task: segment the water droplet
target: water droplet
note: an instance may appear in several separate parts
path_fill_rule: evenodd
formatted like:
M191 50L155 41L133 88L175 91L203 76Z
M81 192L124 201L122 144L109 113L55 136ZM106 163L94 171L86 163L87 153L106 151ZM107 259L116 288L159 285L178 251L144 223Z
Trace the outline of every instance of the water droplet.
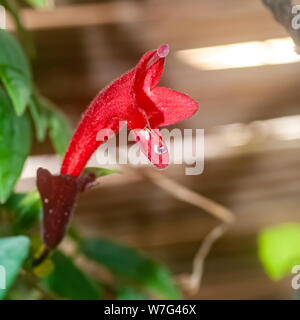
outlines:
M154 144L154 149L155 153L159 154L163 154L167 152L167 148L164 146L159 147L157 144L155 146Z
M51 215L53 213L53 209L50 209L49 212Z
M50 202L49 201L48 198L45 198L44 201L46 203Z

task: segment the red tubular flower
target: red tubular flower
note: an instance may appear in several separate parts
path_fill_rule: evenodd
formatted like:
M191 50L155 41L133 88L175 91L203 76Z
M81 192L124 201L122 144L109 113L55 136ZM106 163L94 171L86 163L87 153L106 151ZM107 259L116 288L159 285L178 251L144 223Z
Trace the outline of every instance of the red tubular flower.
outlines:
M63 161L60 176L54 176L48 171L44 169L38 169L37 184L43 201L44 217L44 227L43 231L44 241L48 249L54 249L64 236L66 228L76 196L81 191L85 189L86 185L93 181L92 177L80 176L88 160L103 141L96 140L99 130L109 129L116 133L119 129L119 122L126 121L129 128L133 133L141 149L153 164L160 168L166 167L169 162L168 152L158 127L172 124L192 116L198 110L198 104L186 95L167 88L157 86L163 71L165 58L169 52L168 45L162 45L159 49L147 52L141 59L135 68L122 76L100 92L86 111L76 131L73 136Z
M85 113L72 139L62 165L61 174L68 174L76 177L79 176L90 157L103 141L97 141L96 138L98 132L103 129L110 129L116 132L119 130L119 121L126 121L130 130L138 129L134 131L142 150L156 166L161 167L168 165L168 154L162 138L158 130L153 130L160 126L169 125L185 119L193 115L198 110L198 105L194 100L183 94L167 88L160 87L156 87L162 74L165 58L168 54L170 48L166 45L163 45L157 50L147 52L142 58L136 67L115 81L101 92L93 101Z

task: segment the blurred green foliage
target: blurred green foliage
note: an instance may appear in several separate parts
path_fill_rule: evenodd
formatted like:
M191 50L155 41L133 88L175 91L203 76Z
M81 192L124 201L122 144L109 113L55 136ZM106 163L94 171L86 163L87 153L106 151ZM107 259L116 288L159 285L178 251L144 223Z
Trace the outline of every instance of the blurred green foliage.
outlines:
M13 109L9 98L5 91L0 87L0 149L0 203L4 203L9 197L12 192L17 181L22 171L23 166L27 157L29 154L31 143L31 128L29 119L27 113L21 116L17 116Z
M105 266L115 274L128 279L153 291L162 297L170 299L178 299L180 295L176 287L168 270L162 265L151 259L135 249L126 247L110 240L97 238L98 239L84 239L79 242L79 249L84 255L100 264Z
M30 242L29 238L24 236L15 236L17 237L0 238L0 258L1 266L5 268L6 272L6 289L10 288L18 274L21 267L27 256L29 252L29 248ZM0 300L3 299L7 291L5 290L0 290Z
M13 232L16 234L25 233L33 227L40 221L41 215L42 206L39 194L37 191L26 193L18 193L14 194L9 198L4 207L10 210L12 214L13 218L13 223L12 221L13 228Z
M24 0L24 1L33 6L40 7L46 7L48 4L48 0Z
M62 298L70 299L75 300L97 300L101 299L101 288L99 284L95 281L91 279L73 263L72 259L68 257L61 252L60 251L56 251L51 258L54 264L54 271L48 276L44 280L47 288L52 292L58 296Z
M1 49L0 54L0 78L9 95L11 99L17 115L21 115L24 113L27 106L28 105L32 90L32 77L29 65L29 63L20 46L18 43L8 31L0 29L0 45Z
M37 140L41 142L45 141L47 130L49 131L49 136L51 140L55 150L60 156L64 156L65 153L72 135L72 129L66 116L61 112L47 99L41 96L42 95L35 94L32 98L29 105L31 114L35 125L36 133Z
M294 223L286 223L262 230L258 238L259 256L267 274L274 280L280 280L286 275L291 274L292 267L295 265L300 265L300 224Z
M146 294L139 291L131 287L127 286L124 285L119 288L117 298L119 300L146 300L149 298Z

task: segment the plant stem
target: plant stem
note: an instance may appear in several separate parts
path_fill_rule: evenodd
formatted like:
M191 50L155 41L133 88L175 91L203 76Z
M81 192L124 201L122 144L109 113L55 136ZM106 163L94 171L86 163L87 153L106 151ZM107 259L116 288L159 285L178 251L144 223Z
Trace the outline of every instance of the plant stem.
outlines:
M50 253L50 250L48 248L44 248L43 252L42 253L39 258L35 259L32 264L32 267L36 267L38 266L46 260Z
M56 297L55 297L42 288L38 282L38 280L35 275L30 272L24 271L26 270L21 270L21 274L24 278L25 281L38 291L39 291L45 300L57 300Z
M194 258L193 263L193 270L191 275L189 279L188 288L189 292L193 295L197 293L201 285L202 278L204 269L204 264L205 260L211 249L213 245L220 237L224 235L228 227L229 226L225 224L221 224L212 229L209 233L204 239Z
M230 210L218 203L202 195L191 190L177 182L176 182L169 178L152 170L143 170L143 175L153 183L161 188L174 197L204 210L221 220L221 224L213 228L204 239L193 260L193 269L191 274L187 276L181 277L182 279L181 283L183 286L190 294L195 295L199 290L202 279L205 260L208 255L213 244L225 233L228 228L235 220L235 215Z
M150 181L158 186L174 197L182 201L186 202L204 210L226 223L229 224L233 223L235 221L235 217L233 213L228 209L220 204L200 194L195 192L167 177L152 170L143 170L143 173Z

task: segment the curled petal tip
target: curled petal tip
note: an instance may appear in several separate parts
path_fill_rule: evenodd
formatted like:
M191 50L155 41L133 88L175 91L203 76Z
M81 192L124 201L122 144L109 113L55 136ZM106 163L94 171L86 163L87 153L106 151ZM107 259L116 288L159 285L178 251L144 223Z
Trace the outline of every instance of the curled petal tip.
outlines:
M150 68L158 61L164 58L168 55L169 51L169 46L167 45L162 45L155 51L153 55L149 60L147 63L146 68L146 69Z
M161 46L157 49L157 53L160 58L164 58L168 55L170 50L169 45L166 44Z

